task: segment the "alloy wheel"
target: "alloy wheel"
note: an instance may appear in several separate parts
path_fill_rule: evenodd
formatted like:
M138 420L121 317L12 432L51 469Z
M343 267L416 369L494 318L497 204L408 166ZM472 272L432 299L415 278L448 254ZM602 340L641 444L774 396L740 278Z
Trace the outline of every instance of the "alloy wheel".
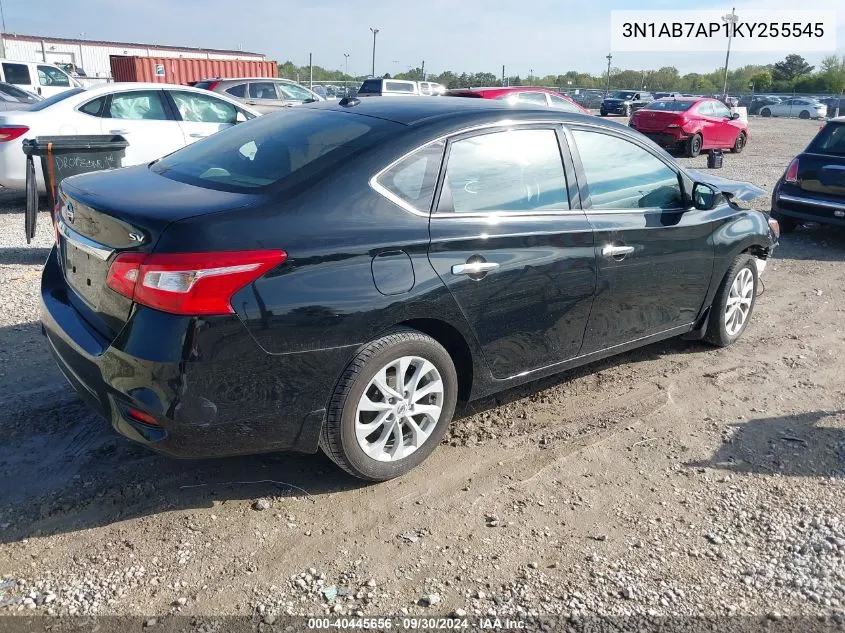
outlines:
M369 382L357 406L355 421L355 434L360 448L372 459L384 462L393 462L407 457L422 446L429 438L440 420L444 402L444 384L441 376L434 364L424 358L416 356L402 356L380 368Z
M732 337L737 335L742 329L746 322L751 309L754 298L754 280L750 268L744 267L739 272L732 283L726 303L725 314L725 329L727 334Z

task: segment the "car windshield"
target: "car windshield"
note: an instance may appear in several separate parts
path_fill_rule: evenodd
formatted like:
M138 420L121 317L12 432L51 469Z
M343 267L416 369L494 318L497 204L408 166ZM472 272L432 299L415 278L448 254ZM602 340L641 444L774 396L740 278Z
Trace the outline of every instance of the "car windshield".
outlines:
M618 91L611 94L611 98L617 99L628 100L633 98L635 94L634 92Z
M84 91L84 88L74 88L57 94L38 102L29 108L30 111L38 111L43 110L53 105L70 97L78 94Z
M839 156L845 156L845 123L834 123L830 122L824 126L811 143L808 149L813 153L825 154Z
M186 147L154 163L150 169L163 176L200 187L239 193L259 192L278 184L280 188L288 189L306 182L316 182L356 156L382 143L400 128L398 124L334 112L298 108L242 123Z
M650 110L668 111L677 112L685 111L691 108L695 101L682 101L671 99L662 100L654 101L644 108Z

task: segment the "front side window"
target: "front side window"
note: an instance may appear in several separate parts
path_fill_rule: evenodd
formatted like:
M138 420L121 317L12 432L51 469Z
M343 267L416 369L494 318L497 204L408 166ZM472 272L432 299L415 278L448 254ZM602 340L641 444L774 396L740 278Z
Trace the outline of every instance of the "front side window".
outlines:
M197 122L223 124L232 124L236 123L237 110L233 104L227 102L209 95L199 93L174 91L171 94L178 111L182 120L188 122Z
M499 211L528 212L570 209L566 181L556 132L550 129L497 131L451 142L444 184L438 206L438 213L465 213Z
M369 79L364 81L360 87L357 92L363 95L367 94L371 94L376 95L381 93L382 85L382 80L378 79Z
M39 78L39 82L42 86L57 87L70 87L70 79L66 74L57 68L50 66L38 65L37 68Z
M33 83L31 80L28 66L24 64L6 63L2 64L5 80L7 83L19 85L29 85Z
M107 118L134 120L164 120L168 119L161 96L160 90L148 90L117 93L113 94Z
M314 96L306 89L298 85L281 82L277 84L280 91L285 99L306 101L314 99Z
M707 101L702 103L698 106L698 110L697 110L700 115L707 116L714 116L713 102Z
M680 209L683 203L678 174L650 152L627 140L599 132L576 130L573 133L584 171L592 209Z
M720 102L710 102L713 110L713 115L717 117L727 118L731 118L731 112L727 106Z
M267 82L254 82L249 84L249 95L251 99L273 100L277 100L280 98L277 94L275 84L269 81Z
M379 176L377 181L379 185L418 211L427 213L430 209L445 146L445 141L438 141L422 148L406 157Z

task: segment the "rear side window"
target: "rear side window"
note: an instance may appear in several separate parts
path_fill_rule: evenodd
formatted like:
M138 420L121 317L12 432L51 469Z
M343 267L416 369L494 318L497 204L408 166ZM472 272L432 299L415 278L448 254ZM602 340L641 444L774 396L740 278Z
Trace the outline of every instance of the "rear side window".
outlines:
M8 83L20 85L31 85L32 83L28 66L23 64L7 63L2 64L5 80Z
M359 94L380 94L381 92L382 80L365 80L362 84L358 91Z
M406 157L379 176L377 183L391 194L420 212L429 213L445 146L445 141L438 141L422 148Z
M841 123L827 123L817 135L811 143L808 149L810 152L840 156L845 156L845 124Z
M480 135L455 141L450 146L445 181L438 205L438 213L465 213L499 211L528 212L569 209L566 181L557 136L554 130L535 129L505 131Z
M249 84L249 96L254 99L273 100L277 100L279 99L274 82L254 82Z
M175 152L155 163L151 168L162 176L206 188L241 193L252 193L275 187L279 190L288 190L298 187L319 187L321 179L331 177L344 165L355 161L356 157L380 145L403 128L399 124L329 111L294 108L271 116L263 116L234 126Z
M411 93L415 92L415 85L410 83L399 82L389 81L385 81L385 90L393 92L404 92Z
M90 115L100 117L102 111L104 103L106 99L105 97L99 97L79 107L79 111Z
M109 118L129 120L167 120L168 118L162 99L161 90L146 90L117 93L112 95L109 111L105 116Z
M244 98L246 95L246 84L241 84L239 85L233 86L227 89L226 93L238 98ZM202 87L201 85L197 87Z

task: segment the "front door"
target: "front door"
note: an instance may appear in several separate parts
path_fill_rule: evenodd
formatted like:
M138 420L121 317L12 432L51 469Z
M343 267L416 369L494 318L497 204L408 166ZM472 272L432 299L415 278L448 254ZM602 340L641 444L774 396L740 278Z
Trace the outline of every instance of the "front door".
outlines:
M740 130L738 126L733 122L731 111L727 106L718 101L711 102L712 110L712 114L717 132L718 143L717 147L722 148L732 147Z
M170 115L162 91L157 89L117 92L112 94L105 108L101 122L101 133L124 136L129 143L123 161L123 166L136 165L154 160L185 146L185 141L178 122Z
M573 178L566 179L558 131L552 127L519 127L512 129L493 129L457 137L448 143L445 174L430 225L430 261L473 330L494 377L504 379L579 355L595 286L596 276L592 231L584 214L578 208L578 192ZM571 169L571 160L567 151L562 154Z
M571 132L575 148L573 154L584 208L595 233L595 248L598 265L598 284L591 314L585 335L582 353L590 353L691 324L696 320L709 286L714 260L712 237L717 221L707 212L685 209L679 176L675 169L645 145L617 133L573 126Z
M37 71L39 94L46 98L65 91L73 87L69 76L61 70L55 67L46 65L37 65Z

